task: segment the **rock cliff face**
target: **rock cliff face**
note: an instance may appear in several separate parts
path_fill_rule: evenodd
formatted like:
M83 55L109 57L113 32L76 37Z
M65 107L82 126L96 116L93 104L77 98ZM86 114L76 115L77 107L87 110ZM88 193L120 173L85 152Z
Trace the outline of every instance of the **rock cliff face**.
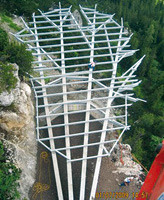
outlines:
M141 166L135 162L133 160L131 152L132 149L131 149L130 145L126 144L120 144L121 147L120 148L118 144L116 149L115 147L115 150L112 155L112 158L114 158L114 156L117 158L115 164L117 167L117 171L116 169L115 173L123 173L127 175L128 176L138 176L142 173L141 169L142 170ZM113 154L115 154L116 151L117 155L117 156ZM121 158L122 158L122 162L120 162ZM121 155L122 153L122 156Z
M136 185L140 188L143 183L143 182L142 178L146 176L145 175L142 168L138 163L134 161L131 151L132 151L131 146L127 144L123 144L119 143L121 144L117 145L113 152L111 157L114 162L115 166L115 170L112 171L112 173L119 174L125 174L126 176L135 177L136 181Z
M37 154L36 141L35 132L34 113L34 109L32 100L31 95L31 90L29 86L25 83L20 81L18 77L18 73L16 71L15 74L18 80L16 88L11 91L10 93L6 92L1 93L0 98L0 137L4 142L5 148L6 146L8 156L8 160L13 161L16 166L21 169L22 173L21 172L20 186L19 190L21 194L21 199L25 198L28 199L28 193L29 189L33 184L35 180L36 152ZM18 72L18 66L15 65L15 67Z

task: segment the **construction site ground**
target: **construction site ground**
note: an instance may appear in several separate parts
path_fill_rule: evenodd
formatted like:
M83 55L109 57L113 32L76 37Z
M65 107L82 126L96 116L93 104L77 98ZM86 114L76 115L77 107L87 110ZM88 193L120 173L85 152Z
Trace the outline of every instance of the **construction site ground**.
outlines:
M119 184L128 176L122 173L113 173L117 168L113 162L110 157L104 157L102 160L101 168L97 190L95 199L127 199L131 200L135 198L140 189L137 185L135 180L128 185L130 186L124 186L120 187ZM51 157L51 153L44 147L38 143L37 161L36 180L34 184L29 193L29 200L58 200L52 161ZM74 199L78 200L79 198L80 187L81 161L79 162L73 162L72 165L74 188ZM67 184L67 178L66 159L58 155L59 169L62 182L62 186L64 193L64 200L67 200L68 193ZM89 200L89 197L94 170L96 159L92 159L88 161L87 169L86 190L86 196L85 200ZM69 121L72 122L85 120L85 113L69 115ZM84 131L84 124L70 126L70 134L74 133L79 133ZM83 143L83 136L82 136L69 141L73 144L79 145ZM93 122L91 125L91 129L94 130L101 129L102 124L98 122ZM54 130L54 135L64 135L64 128L58 127ZM82 150L77 149L72 151L72 156L76 158L82 154ZM64 123L63 117L58 117L53 120L53 124L57 124ZM96 134L96 136L94 135L89 138L90 142L94 141L99 140L100 134ZM89 155L92 155L98 151L97 147L93 147L88 150ZM56 143L56 147L63 147L65 144L64 140L60 140ZM47 134L47 132L45 131L40 134Z

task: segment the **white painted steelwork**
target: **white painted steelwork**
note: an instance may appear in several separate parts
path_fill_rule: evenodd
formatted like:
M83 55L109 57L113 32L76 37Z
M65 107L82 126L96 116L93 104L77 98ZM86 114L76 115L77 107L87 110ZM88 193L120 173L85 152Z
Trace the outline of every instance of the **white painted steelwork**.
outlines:
M113 18L114 15L100 13L96 10L97 4L94 9L80 6L80 11L86 21L87 25L81 27L71 11L71 7L67 8L62 8L59 2L59 8L43 13L40 9L38 15L33 14L32 22L27 23L22 19L25 26L23 30L14 35L17 40L28 45L28 50L31 50L36 59L32 62L35 73L31 78L32 87L34 90L36 101L36 120L37 140L52 153L52 157L56 182L58 197L59 200L64 199L64 193L62 186L61 174L58 164L59 155L66 159L68 198L70 200L74 200L74 191L72 162L81 161L81 172L79 194L79 199L84 200L86 196L86 187L87 165L89 159L96 159L95 168L89 200L94 199L99 176L102 157L110 156L113 150L122 136L124 132L130 128L127 118L128 114L127 108L133 104L128 101L135 102L139 100L144 101L133 96L132 89L141 83L135 77L134 72L136 71L144 56L123 74L120 77L117 73L118 69L118 64L122 59L134 54L138 50L129 50L130 45L128 43L132 35L127 36L127 32L124 32L123 19L120 26ZM69 122L69 116L85 113L85 119L74 122ZM84 131L80 132L70 133L70 127L81 124L84 124ZM120 130L120 134L118 138L110 140L107 136L116 130ZM90 129L93 122L100 122L103 128L95 131ZM84 141L77 145L70 142L72 138L77 139L82 136ZM64 127L64 135L55 135L55 129L60 127ZM96 147L98 152L91 156L88 153L90 147ZM77 151L82 148L82 155L74 158L72 151ZM63 123L57 124L52 123L59 116L64 118ZM89 138L94 135L96 136L100 134L99 141L90 142ZM66 144L63 148L58 141L63 138ZM95 63L95 67L91 67L90 63ZM92 120L91 116L96 118ZM47 130L48 135L44 131ZM44 132L41 135L40 131ZM107 151L106 144L109 150Z

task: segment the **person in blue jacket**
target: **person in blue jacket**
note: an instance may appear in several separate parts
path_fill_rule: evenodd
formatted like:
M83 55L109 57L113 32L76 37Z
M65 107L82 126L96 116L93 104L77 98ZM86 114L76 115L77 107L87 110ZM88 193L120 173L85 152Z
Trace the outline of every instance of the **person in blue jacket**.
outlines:
M91 62L88 66L89 70L91 67L94 71L95 67L95 62Z

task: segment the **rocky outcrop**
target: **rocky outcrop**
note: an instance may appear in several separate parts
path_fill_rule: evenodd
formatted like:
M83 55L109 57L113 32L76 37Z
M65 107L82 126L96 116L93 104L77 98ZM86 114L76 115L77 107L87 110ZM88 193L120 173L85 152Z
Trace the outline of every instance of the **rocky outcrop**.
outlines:
M21 169L22 173L21 172L20 186L19 190L21 194L21 199L25 198L28 199L28 193L30 188L33 184L35 180L36 155L37 151L36 144L35 130L34 115L34 110L33 103L31 97L31 90L29 86L25 83L20 81L18 77L18 82L16 88L9 93L4 91L0 96L0 137L4 142L4 144L7 150L8 160L13 161L16 166ZM17 76L17 74L14 75Z
M118 174L122 173L128 176L132 176L137 177L137 180L139 180L140 176L145 173L143 173L142 168L139 164L134 161L132 156L131 151L132 150L130 145L126 144L119 144L115 149L112 154L112 160L114 161L116 168L117 169L112 172L114 173L118 173Z
M5 91L1 93L0 96L0 106L5 106L3 107L9 106L13 103L14 99L14 97L13 93L10 93L6 91Z
M73 15L75 19L81 28L82 24L83 25L81 16L78 10L75 10L73 13ZM75 24L74 20L71 20L70 22L72 25L73 26L69 28L76 28L76 29L79 27L75 26Z

